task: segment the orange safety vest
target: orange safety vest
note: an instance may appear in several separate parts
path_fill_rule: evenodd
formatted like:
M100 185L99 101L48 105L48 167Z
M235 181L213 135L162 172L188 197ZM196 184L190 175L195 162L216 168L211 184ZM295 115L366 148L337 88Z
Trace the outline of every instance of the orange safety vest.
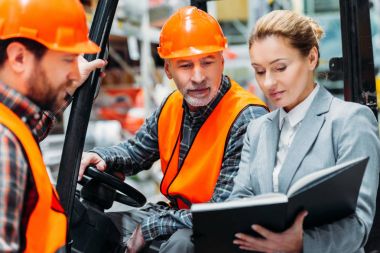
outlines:
M44 164L41 152L29 128L20 118L4 105L0 103L0 123L6 127L17 137L21 144L28 159L36 189L38 196L38 200L29 218L25 234L26 241L25 252L32 253L48 253L55 252L65 245L66 238L67 220L57 194L51 183Z
M237 83L231 80L231 86L230 88L204 123L198 132L184 160L181 168L178 168L179 156L179 152L184 111L182 107L183 97L179 91L175 91L169 96L162 109L158 121L158 138L161 166L164 176L161 183L160 189L162 194L176 200L176 205L181 209L188 209L192 203L202 203L207 202L211 199L220 171L225 150L231 127L237 118L244 109L251 105L261 106L267 108L264 102L239 86Z

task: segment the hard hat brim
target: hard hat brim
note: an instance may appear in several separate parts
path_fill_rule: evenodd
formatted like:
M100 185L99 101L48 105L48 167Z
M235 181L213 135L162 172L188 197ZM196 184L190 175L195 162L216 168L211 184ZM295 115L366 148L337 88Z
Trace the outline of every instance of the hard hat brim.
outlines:
M168 54L162 51L160 47L157 48L159 56L163 59L167 59L180 58L194 56L198 55L214 53L217 52L222 51L226 48L225 47L215 46L205 46L201 47L190 47L182 50L171 52Z
M57 45L54 45L50 46L46 45L49 49L58 51L76 54L92 54L97 53L100 51L100 47L95 43L89 40L88 41L80 43L76 43L75 45L69 47L65 47Z
M24 38L33 40L40 43L45 46L49 49L56 51L57 51L76 54L92 54L96 53L100 51L100 47L97 44L90 40L80 42L67 46L60 45L56 43L52 43L44 41L38 38L32 36L28 36L16 34L11 34L7 36L0 36L0 39L3 40L15 38Z

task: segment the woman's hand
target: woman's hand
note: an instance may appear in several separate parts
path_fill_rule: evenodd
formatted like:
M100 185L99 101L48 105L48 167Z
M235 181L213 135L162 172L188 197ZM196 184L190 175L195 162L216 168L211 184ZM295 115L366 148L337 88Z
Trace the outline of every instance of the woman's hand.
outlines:
M249 235L238 233L235 235L237 239L234 240L233 243L239 246L240 249L251 251L257 251L271 253L279 252L290 253L297 253L302 252L303 246L303 221L307 214L307 211L303 211L298 214L293 224L290 228L285 231L281 233L275 233L261 226L257 225L252 225L252 229L264 238L253 237Z

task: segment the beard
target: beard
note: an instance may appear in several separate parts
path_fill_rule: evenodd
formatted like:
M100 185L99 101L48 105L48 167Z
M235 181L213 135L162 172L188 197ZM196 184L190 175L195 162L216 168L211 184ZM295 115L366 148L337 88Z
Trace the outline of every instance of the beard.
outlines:
M184 95L184 99L190 106L197 107L203 107L207 105L212 101L213 97L210 96L206 98L202 98L202 99L192 97L188 95Z
M207 83L203 83L194 85L196 88L201 89L206 89L208 86L210 90L208 95L205 97L196 97L189 95L188 90L189 89L183 88L178 90L183 94L183 97L187 104L193 107L203 107L207 105L216 97L217 91L218 90L214 90L213 87L210 87L205 84Z
M48 78L46 74L45 70L36 63L35 68L32 75L28 81L28 88L27 97L37 105L43 110L54 112L58 111L60 108L67 107L68 101L71 101L71 97L67 92L65 95L61 95L63 90L67 87L71 86L72 81L64 82L57 86L54 86L52 82Z

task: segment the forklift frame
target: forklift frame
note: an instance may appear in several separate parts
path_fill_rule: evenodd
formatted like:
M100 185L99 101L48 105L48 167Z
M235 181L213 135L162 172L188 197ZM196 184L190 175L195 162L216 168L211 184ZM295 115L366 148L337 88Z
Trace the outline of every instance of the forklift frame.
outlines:
M371 31L370 14L369 9L370 7L369 0L340 0L341 33L342 41L344 88L344 94L345 100L359 103L368 106L374 113L377 119L378 114L377 107L375 76L372 40Z
M376 118L378 118L374 64L370 17L370 5L369 0L340 0L341 33L342 41L342 68L344 79L344 94L345 100L359 103L368 106L373 112ZM379 187L378 189L376 204L376 212L372 229L365 247L366 252L372 253L380 252L380 217L379 210L380 206Z
M64 143L57 182L57 189L64 209L68 217L68 228L70 228L71 219L79 169L82 154L88 125L93 102L96 92L99 88L99 81L101 70L97 69L89 77L81 87L75 92ZM86 60L91 61L99 58L103 59L105 55L109 36L113 20L117 6L119 0L99 0L92 23L89 35L90 39L100 46L101 50L97 55L93 54L88 54L84 56ZM68 229L66 251L70 253L72 242L70 236L70 229Z

